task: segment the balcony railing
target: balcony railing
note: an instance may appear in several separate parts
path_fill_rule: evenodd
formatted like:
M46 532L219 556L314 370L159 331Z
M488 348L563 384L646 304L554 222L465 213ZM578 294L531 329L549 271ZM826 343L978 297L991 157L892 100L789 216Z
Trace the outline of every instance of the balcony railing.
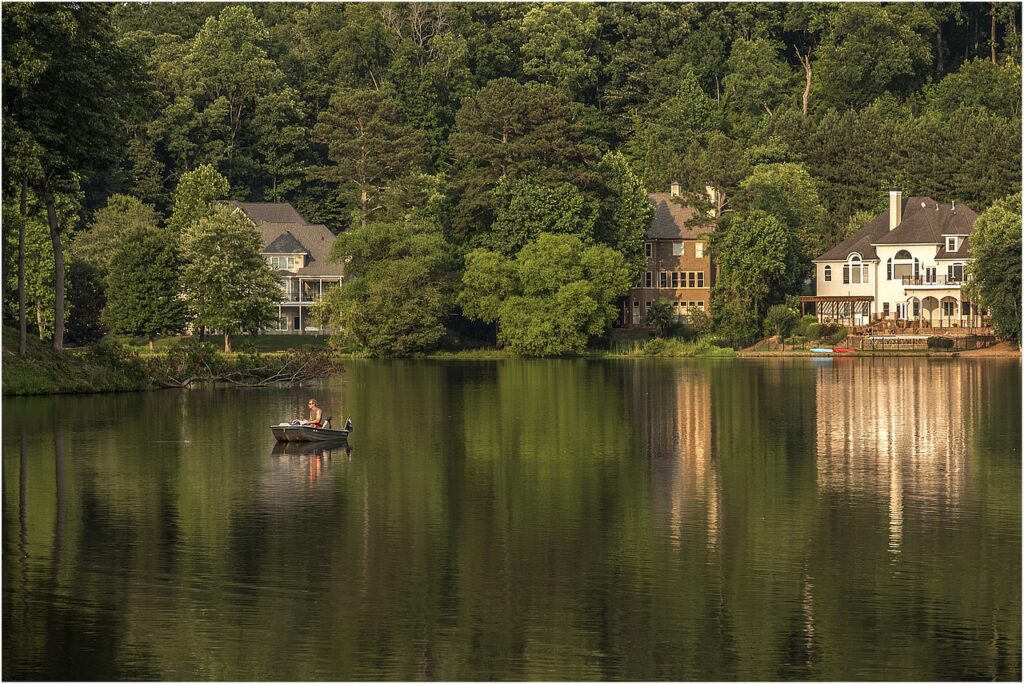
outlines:
M936 274L938 275L932 276L919 275L917 276L902 276L902 284L905 286L914 286L959 287L964 281L963 277Z

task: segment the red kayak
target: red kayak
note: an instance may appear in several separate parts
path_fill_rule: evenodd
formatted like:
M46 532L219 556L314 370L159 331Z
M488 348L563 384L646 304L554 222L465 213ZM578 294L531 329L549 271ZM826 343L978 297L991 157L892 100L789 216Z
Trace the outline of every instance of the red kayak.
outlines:
M852 353L857 351L851 348L840 347L836 347L832 349L834 353Z

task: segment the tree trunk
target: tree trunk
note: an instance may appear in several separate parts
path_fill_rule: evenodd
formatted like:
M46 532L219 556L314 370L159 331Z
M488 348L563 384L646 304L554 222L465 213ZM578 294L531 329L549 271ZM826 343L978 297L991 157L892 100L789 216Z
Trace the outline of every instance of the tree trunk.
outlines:
M232 353L231 341L229 332L225 331L224 334L224 353Z
M799 48L794 47L798 59L803 67L805 74L805 86L802 97L802 114L806 117L808 113L809 99L812 82L812 71L810 61L810 49L804 54L800 53Z
M995 64L997 63L996 48L996 7L995 2L991 2L991 26L990 30L991 36L990 42L991 58L991 62Z
M44 340L45 329L42 312L42 306L41 302L37 300L35 304L36 304L36 313L38 333L40 341Z
M64 323L64 294L65 284L64 261L59 227L57 221L53 192L47 187L44 194L50 231L54 254L54 259L55 325L52 346L55 351L62 351L63 347Z
M18 251L18 287L19 309L19 353L23 358L27 352L27 329L26 300L24 283L25 269L25 225L27 218L27 194L28 182L27 178L22 181L20 204L19 238Z

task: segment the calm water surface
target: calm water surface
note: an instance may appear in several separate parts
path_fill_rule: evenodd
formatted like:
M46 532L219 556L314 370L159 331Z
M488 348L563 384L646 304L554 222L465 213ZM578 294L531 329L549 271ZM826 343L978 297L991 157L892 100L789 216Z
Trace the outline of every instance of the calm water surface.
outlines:
M3 675L5 679L339 680L638 679L1021 679L1021 370L1019 361L899 359L800 361L625 362L621 361L351 362L346 376L304 389L170 391L141 394L3 400ZM336 417L355 421L350 449L276 451L268 425L297 414L313 395Z

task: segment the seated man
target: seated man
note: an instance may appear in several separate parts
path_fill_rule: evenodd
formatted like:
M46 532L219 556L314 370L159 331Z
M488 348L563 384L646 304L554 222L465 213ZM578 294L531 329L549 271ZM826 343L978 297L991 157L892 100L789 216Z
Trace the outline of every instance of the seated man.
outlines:
M294 424L307 425L316 428L322 427L323 418L322 415L322 411L318 406L316 399L310 399L308 402L308 406L310 410L310 419L308 420L301 419L292 422Z

